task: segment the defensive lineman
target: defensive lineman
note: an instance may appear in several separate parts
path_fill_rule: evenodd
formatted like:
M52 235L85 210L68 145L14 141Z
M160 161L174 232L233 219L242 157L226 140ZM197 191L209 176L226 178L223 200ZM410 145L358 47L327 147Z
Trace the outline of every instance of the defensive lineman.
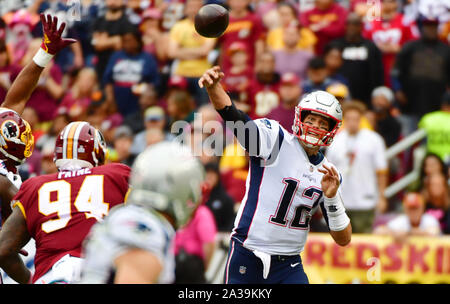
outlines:
M246 183L246 193L237 215L231 237L230 247L224 277L225 283L268 283L272 284L287 283L308 283L308 279L303 270L300 254L304 247L309 229L309 223L311 216L320 206L329 228L330 234L338 245L345 246L351 241L351 225L338 190L342 177L319 150L320 146L329 146L341 123L342 113L339 103L332 95L322 91L314 92L302 98L296 108L292 134L281 127L277 121L265 119L252 120L236 108L220 84L220 80L225 76L219 66L206 71L199 81L199 87L205 87L212 103L224 120L235 122L235 134L239 142L250 154L250 168Z

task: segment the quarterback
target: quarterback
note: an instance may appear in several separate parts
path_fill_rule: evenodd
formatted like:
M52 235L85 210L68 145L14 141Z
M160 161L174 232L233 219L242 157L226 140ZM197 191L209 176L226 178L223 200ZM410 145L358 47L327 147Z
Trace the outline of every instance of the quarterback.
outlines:
M250 158L249 172L246 182L246 192L239 209L232 232L224 279L225 283L277 284L286 283L309 283L303 268L300 255L306 243L311 216L320 207L334 241L341 246L347 245L351 239L351 225L339 192L341 181L341 175L319 150L321 146L329 146L341 123L342 111L339 103L333 95L322 91L314 92L303 97L295 108L295 117L291 133L284 129L277 121L266 119L251 120L246 114L237 110L220 83L225 74L216 66L206 71L199 81L199 86L206 88L212 104L226 122L235 122L234 132L240 144L249 152Z

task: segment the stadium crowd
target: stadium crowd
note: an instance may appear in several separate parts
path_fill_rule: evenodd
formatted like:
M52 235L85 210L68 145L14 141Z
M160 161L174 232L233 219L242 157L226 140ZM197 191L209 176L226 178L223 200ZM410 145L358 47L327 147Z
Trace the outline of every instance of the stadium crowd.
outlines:
M221 153L209 153L216 148L205 145L211 135L217 135L216 130L207 127L208 122L223 122L210 104L205 90L198 86L198 78L213 65L220 65L225 74L222 84L238 108L253 118L264 117L277 120L287 130L291 130L294 119L294 109L302 95L317 90L324 90L336 96L344 108L344 123L332 146L325 152L343 175L342 189L354 233L394 233L399 230L421 235L450 234L450 196L449 192L450 144L450 8L445 0L209 0L80 0L77 4L59 0L2 0L0 24L0 101L4 98L9 87L24 65L29 62L41 43L42 31L39 20L39 13L52 13L68 23L64 36L78 39L76 43L59 53L45 70L23 113L23 118L30 123L36 143L32 156L19 168L23 181L32 176L56 172L53 155L56 136L71 121L85 120L102 131L110 149L107 161L132 165L136 156L149 146L162 141L176 140L180 135L201 132L200 138L192 136L191 144L202 146L200 158L205 167L209 190L202 200L204 204L188 227L178 233L176 241L177 263L186 269L207 266L211 258L216 234L231 232L237 208L243 198L248 170L248 157L226 127L220 135ZM414 169L413 148L389 160L384 156L387 149L419 128L426 130L427 138L423 145L427 153L422 162L419 180L390 199L384 196L385 188ZM193 20L198 9L206 3L222 4L229 9L229 25L224 35L217 39L203 38L195 32ZM314 216L310 231L324 231L326 224L319 213ZM193 278L177 278L182 282L205 282L201 272L182 271L200 276ZM173 128L180 120L190 125L181 132Z

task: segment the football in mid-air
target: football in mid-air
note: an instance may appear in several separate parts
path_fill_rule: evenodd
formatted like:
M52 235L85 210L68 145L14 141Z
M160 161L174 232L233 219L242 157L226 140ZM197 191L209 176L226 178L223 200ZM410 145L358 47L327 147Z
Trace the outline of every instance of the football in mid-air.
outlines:
M196 31L202 36L209 38L216 38L221 36L225 31L228 25L229 21L229 17L228 10L222 6L217 4L209 4L200 8L195 17L194 23Z

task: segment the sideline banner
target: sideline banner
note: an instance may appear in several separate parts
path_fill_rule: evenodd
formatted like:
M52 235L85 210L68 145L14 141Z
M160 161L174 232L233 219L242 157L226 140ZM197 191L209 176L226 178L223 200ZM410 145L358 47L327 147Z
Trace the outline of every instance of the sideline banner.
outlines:
M393 237L368 234L353 234L351 243L345 247L341 247L336 244L328 233L309 233L305 248L301 255L305 271L309 278L311 284L324 283L335 283L339 284L356 283L376 284L393 283L405 284L410 283L422 283L427 284L450 283L450 236L434 237L411 237L402 243L394 241Z

